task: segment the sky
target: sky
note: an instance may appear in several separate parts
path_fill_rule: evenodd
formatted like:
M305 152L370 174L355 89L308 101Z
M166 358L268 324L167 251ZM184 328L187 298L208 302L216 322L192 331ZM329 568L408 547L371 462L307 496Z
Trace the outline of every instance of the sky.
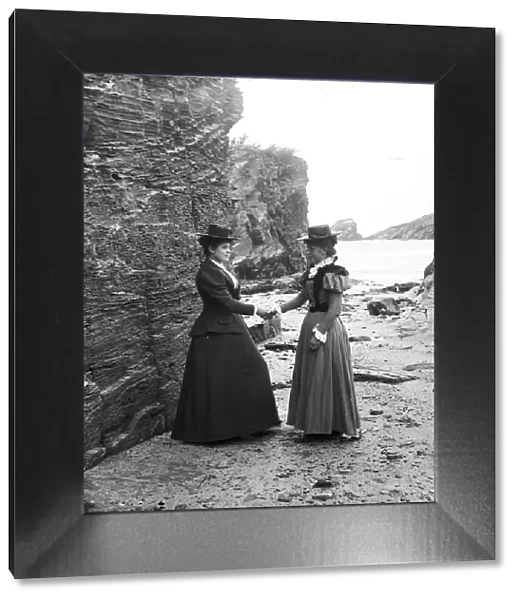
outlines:
M305 159L308 166L309 225L332 223L340 219L352 218L357 222L359 234L366 236L391 226L406 222L433 212L434 85L252 79L238 79L238 85L243 93L244 107L243 118L231 129L230 138L247 134L248 140L264 147L274 144L295 149L297 155Z

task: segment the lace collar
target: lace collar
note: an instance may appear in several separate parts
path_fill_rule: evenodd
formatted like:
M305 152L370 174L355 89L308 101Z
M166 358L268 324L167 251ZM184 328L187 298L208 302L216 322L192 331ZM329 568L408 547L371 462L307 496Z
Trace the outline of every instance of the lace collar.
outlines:
M308 274L308 279L313 279L317 273L320 269L332 264L336 262L337 258L336 256L332 257L329 257L321 261L315 265L310 268Z

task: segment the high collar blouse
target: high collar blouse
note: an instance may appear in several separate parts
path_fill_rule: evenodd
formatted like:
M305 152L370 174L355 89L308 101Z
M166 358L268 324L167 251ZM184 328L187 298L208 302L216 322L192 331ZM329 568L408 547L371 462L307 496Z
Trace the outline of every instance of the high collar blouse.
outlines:
M220 263L212 259L208 259L212 262L227 274L231 279L234 285L235 289L237 289L239 285L239 283L237 279L233 273L232 273Z

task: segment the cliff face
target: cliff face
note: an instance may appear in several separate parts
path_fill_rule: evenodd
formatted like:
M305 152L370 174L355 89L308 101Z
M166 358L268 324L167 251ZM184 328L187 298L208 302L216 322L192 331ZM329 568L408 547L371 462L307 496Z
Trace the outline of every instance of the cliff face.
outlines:
M362 235L359 234L357 230L357 225L354 219L348 218L337 221L332 227L332 231L340 233L337 237L338 241L356 241L362 239Z
M85 200L84 216L85 272L84 301L85 333L85 434L86 466L93 465L106 455L119 451L164 430L175 413L188 342L188 331L200 306L193 280L202 255L193 232L204 230L210 221L231 225L232 207L228 197L227 158L229 144L227 134L242 114L242 97L233 80L214 78L100 75L85 76L85 165L84 178Z
M274 147L265 149L235 141L231 146L229 157L230 163L230 177L229 197L236 209L234 229L239 241L234 246L233 263L238 275L243 279L276 278L302 270L304 266L304 256L300 243L295 240L306 231L308 224L307 218L308 202L306 187L308 180L306 162L286 149Z
M388 228L382 231L365 238L366 239L404 240L419 239L434 239L434 215L430 214L419 218L410 222Z

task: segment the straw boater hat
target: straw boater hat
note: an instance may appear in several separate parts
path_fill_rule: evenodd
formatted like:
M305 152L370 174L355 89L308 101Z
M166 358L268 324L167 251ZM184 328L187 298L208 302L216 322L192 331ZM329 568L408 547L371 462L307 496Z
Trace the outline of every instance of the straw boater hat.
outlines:
M306 243L310 243L314 241L318 241L327 239L331 239L335 242L337 242L337 232L332 232L330 226L326 224L322 225L319 225L308 227L308 235L301 237L296 241L302 241Z
M205 240L234 241L238 238L232 236L232 230L221 226L213 224L209 224L208 228L206 233L197 233L194 235L198 236L198 241L201 242Z

